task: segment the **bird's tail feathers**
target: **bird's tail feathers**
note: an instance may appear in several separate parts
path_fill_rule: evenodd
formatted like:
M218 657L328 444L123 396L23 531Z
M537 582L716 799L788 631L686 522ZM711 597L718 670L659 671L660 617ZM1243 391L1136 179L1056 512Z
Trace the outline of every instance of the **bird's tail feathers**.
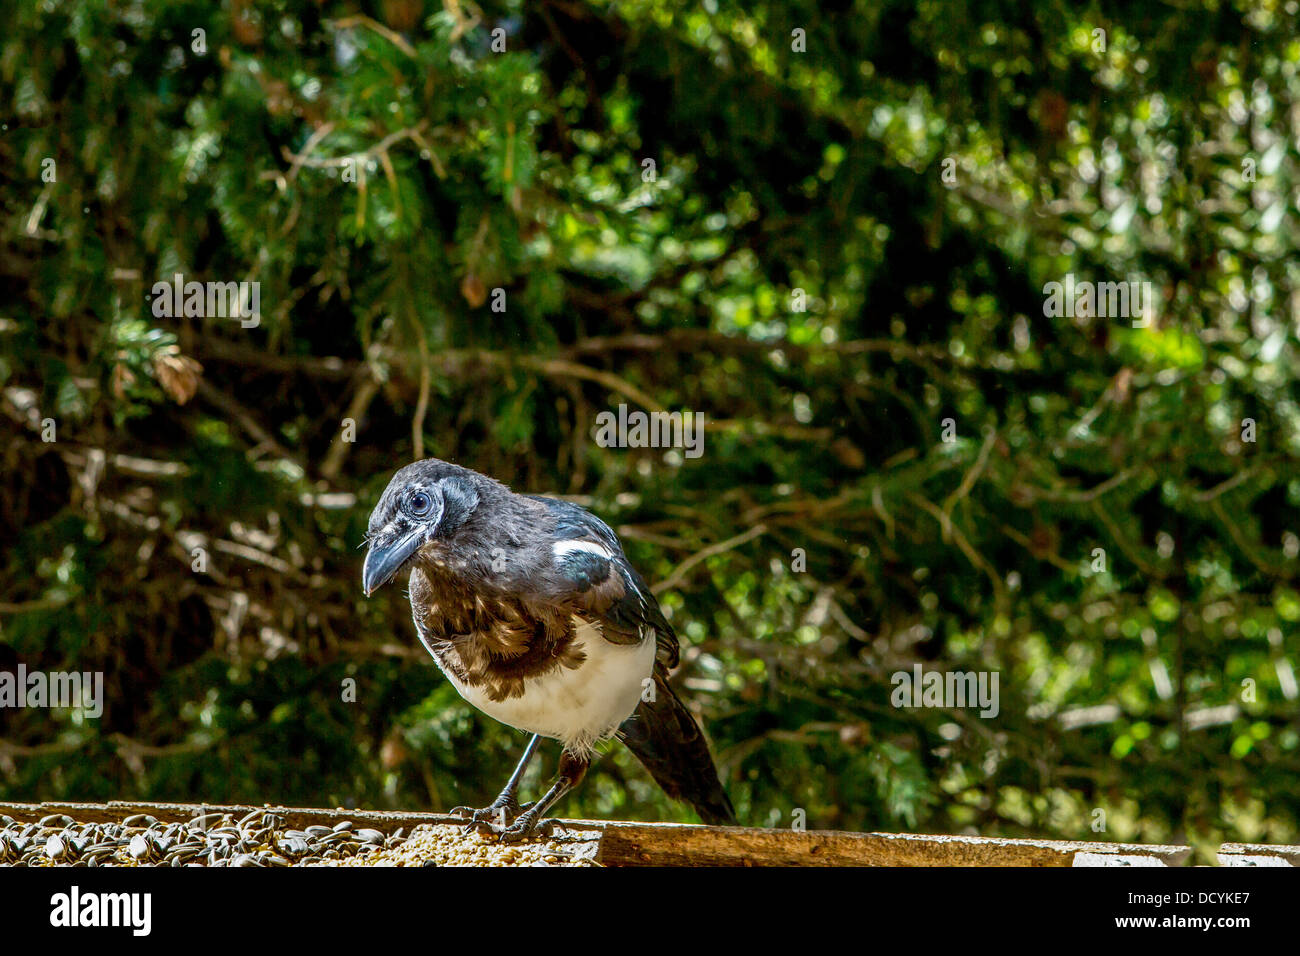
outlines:
M671 689L662 670L655 668L653 700L642 700L633 714L622 726L620 736L664 791L672 798L689 802L704 822L711 825L734 824L736 820L733 807L721 784L703 732L690 712Z

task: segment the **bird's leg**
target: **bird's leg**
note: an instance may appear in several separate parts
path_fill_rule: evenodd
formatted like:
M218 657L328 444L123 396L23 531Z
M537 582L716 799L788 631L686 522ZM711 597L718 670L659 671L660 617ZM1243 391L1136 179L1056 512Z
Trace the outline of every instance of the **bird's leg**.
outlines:
M517 800L517 791L521 780L537 748L540 739L538 735L534 734L506 785L496 799L488 807L476 810L468 807L456 807L451 810L451 814L466 817L468 826L475 829L481 825L495 823L503 829L528 807L521 807ZM495 832L488 826L488 831Z
M500 841L507 843L519 842L527 838L540 827L549 834L554 821L545 821L541 819L556 803L581 782L590 764L590 757L585 755L579 756L565 751L561 756L557 776L551 787L543 797L519 814L510 826L500 831Z

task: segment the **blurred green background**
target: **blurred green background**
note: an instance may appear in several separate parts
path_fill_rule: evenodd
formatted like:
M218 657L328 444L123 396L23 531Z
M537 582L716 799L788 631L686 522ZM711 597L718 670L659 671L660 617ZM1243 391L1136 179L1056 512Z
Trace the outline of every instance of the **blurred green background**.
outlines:
M453 459L528 492L565 494L608 520L659 594L685 646L676 684L702 715L743 822L786 827L801 808L810 827L1196 843L1298 840L1300 741L1295 673L1299 595L1299 58L1295 2L642 2L411 0L241 2L6 2L0 65L0 666L104 671L107 705L98 721L68 711L0 710L0 800L143 799L417 808L486 803L503 783L525 739L463 705L416 641L401 587L361 598L359 546L368 512L393 470L420 454ZM564 815L688 820L617 745L563 808ZM704 412L705 454L596 446L595 415L618 406ZM913 667L999 672L1001 713L892 707L890 675ZM154 317L152 286L181 272L188 280L260 282L260 325L218 316ZM1149 281L1155 317L1046 316L1045 285L1079 281Z

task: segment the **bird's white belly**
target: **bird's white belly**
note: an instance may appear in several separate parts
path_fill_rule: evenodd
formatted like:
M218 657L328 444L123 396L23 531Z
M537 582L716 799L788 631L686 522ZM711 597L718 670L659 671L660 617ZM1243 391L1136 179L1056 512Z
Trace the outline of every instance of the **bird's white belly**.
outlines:
M524 695L493 702L481 688L465 686L450 671L443 671L464 699L494 719L519 729L560 740L570 751L585 752L598 741L611 737L638 706L646 680L652 676L655 658L655 640L649 635L638 645L617 645L607 640L589 623L576 621L575 645L585 653L585 660L578 668L557 667L542 676L524 680Z

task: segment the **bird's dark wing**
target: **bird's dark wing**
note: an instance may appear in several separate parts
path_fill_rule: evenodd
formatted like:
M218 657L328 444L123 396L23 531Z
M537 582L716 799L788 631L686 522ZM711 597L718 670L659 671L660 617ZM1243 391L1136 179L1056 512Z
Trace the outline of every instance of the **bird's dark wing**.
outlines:
M564 604L569 611L598 626L606 639L614 643L636 644L652 633L656 642L656 659L667 668L676 667L679 655L678 639L663 614L649 587L628 561L614 532L600 519L578 506L563 500L535 497L545 504L555 521L554 542L559 548L552 547L552 574L548 576L548 599Z

